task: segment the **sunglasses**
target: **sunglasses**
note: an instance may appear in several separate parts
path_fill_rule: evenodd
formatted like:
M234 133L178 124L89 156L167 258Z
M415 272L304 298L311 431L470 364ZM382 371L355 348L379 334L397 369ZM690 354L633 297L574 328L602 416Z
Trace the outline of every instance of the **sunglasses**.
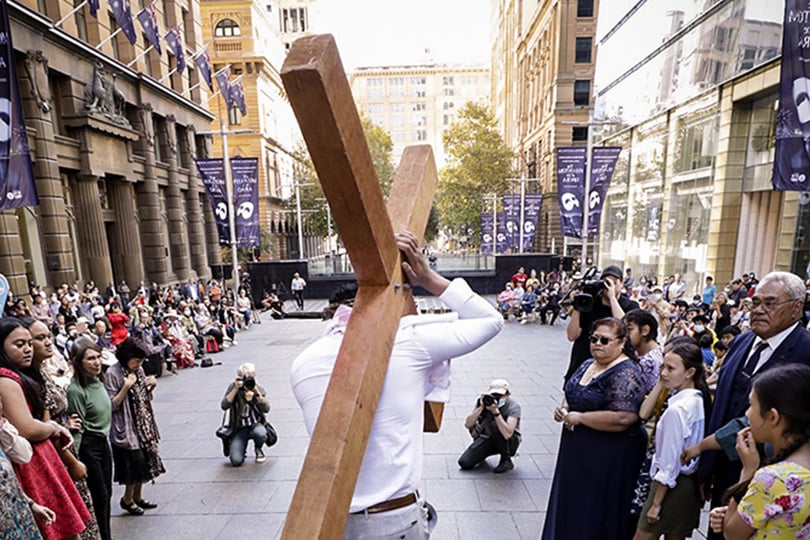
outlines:
M607 345L613 340L619 338L615 338L603 336L592 335L589 337L591 344L601 343L601 345Z

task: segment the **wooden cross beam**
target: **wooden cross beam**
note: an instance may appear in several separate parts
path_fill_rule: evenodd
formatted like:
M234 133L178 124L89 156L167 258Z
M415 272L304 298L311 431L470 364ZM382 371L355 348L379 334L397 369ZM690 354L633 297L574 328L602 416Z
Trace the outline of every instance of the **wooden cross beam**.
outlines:
M436 169L431 148L427 145L406 147L397 171L386 208L360 121L334 40L330 34L300 38L292 45L281 72L281 77L332 211L332 215L354 267L359 285L358 293L307 453L283 531L283 538L288 540L341 538L386 373L391 352L408 291L404 286L400 255L393 234L407 228L421 239L425 229L437 181Z

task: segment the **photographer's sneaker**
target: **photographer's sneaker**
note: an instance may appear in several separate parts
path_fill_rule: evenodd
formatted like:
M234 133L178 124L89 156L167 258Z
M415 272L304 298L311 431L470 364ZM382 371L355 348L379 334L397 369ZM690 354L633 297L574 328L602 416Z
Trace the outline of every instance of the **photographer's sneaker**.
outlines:
M256 463L264 463L267 459L264 453L261 449L257 449L256 452Z
M501 457L500 462L493 472L497 474L504 473L510 471L514 468L514 464L511 459L511 457Z

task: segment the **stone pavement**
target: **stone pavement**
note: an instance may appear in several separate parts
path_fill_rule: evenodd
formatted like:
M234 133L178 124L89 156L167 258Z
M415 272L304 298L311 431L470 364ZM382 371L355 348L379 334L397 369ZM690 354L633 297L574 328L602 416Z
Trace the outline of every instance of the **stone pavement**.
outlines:
M177 376L167 375L159 379L154 405L162 438L161 451L167 470L153 485L144 485L144 497L160 504L140 517L126 515L118 505L123 488L114 486L112 530L116 540L165 538L170 540L193 539L279 538L309 440L289 383L289 368L297 353L319 336L325 324L317 320L272 320L264 314L262 324L237 334L238 345L212 356L219 366L181 371ZM534 323L523 325L510 321L493 341L471 354L452 362L453 389L440 433L425 435L425 453L422 491L437 510L440 517L432 539L537 539L542 528L561 427L552 420L552 411L561 398L560 384L569 352L562 321L551 327ZM223 416L218 405L239 364L249 361L256 364L259 382L269 393L272 408L269 418L278 430L279 442L269 450L267 463L254 463L251 443L244 466L233 469L222 455L220 441L213 435ZM496 476L491 470L497 463L497 457L490 458L489 466L462 473L455 462L471 439L462 425L478 394L486 390L491 379L501 377L510 379L513 396L522 406L521 430L524 438L512 472Z

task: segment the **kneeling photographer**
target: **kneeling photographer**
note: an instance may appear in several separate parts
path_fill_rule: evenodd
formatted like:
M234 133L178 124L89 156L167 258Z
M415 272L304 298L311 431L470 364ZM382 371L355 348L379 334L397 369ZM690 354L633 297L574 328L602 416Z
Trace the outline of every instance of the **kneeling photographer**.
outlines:
M248 441L253 440L255 449L256 463L263 463L266 459L262 448L265 443L270 446L276 442L276 433L267 421L266 416L270 410L270 405L263 387L257 384L255 366L251 363L244 363L237 369L237 376L234 381L230 383L221 402L221 409L229 411L228 425L230 433L228 439L223 441L225 455L229 456L231 464L235 467L241 466L244 462L246 456Z
M493 472L502 474L515 468L511 458L515 455L521 440L519 429L521 406L511 398L508 381L504 379L493 380L487 393L481 395L476 402L476 407L465 420L465 426L470 432L474 440L458 460L461 470L473 469L489 456L500 455L500 461Z
M596 272L595 267L589 270L577 286L573 290L573 312L567 324L566 331L568 340L573 342L569 365L564 378L564 383L568 380L582 363L591 357L589 335L593 322L608 317L622 319L627 311L638 309L639 305L622 293L622 285L623 277L621 269L613 264L604 268L597 279L592 279Z

